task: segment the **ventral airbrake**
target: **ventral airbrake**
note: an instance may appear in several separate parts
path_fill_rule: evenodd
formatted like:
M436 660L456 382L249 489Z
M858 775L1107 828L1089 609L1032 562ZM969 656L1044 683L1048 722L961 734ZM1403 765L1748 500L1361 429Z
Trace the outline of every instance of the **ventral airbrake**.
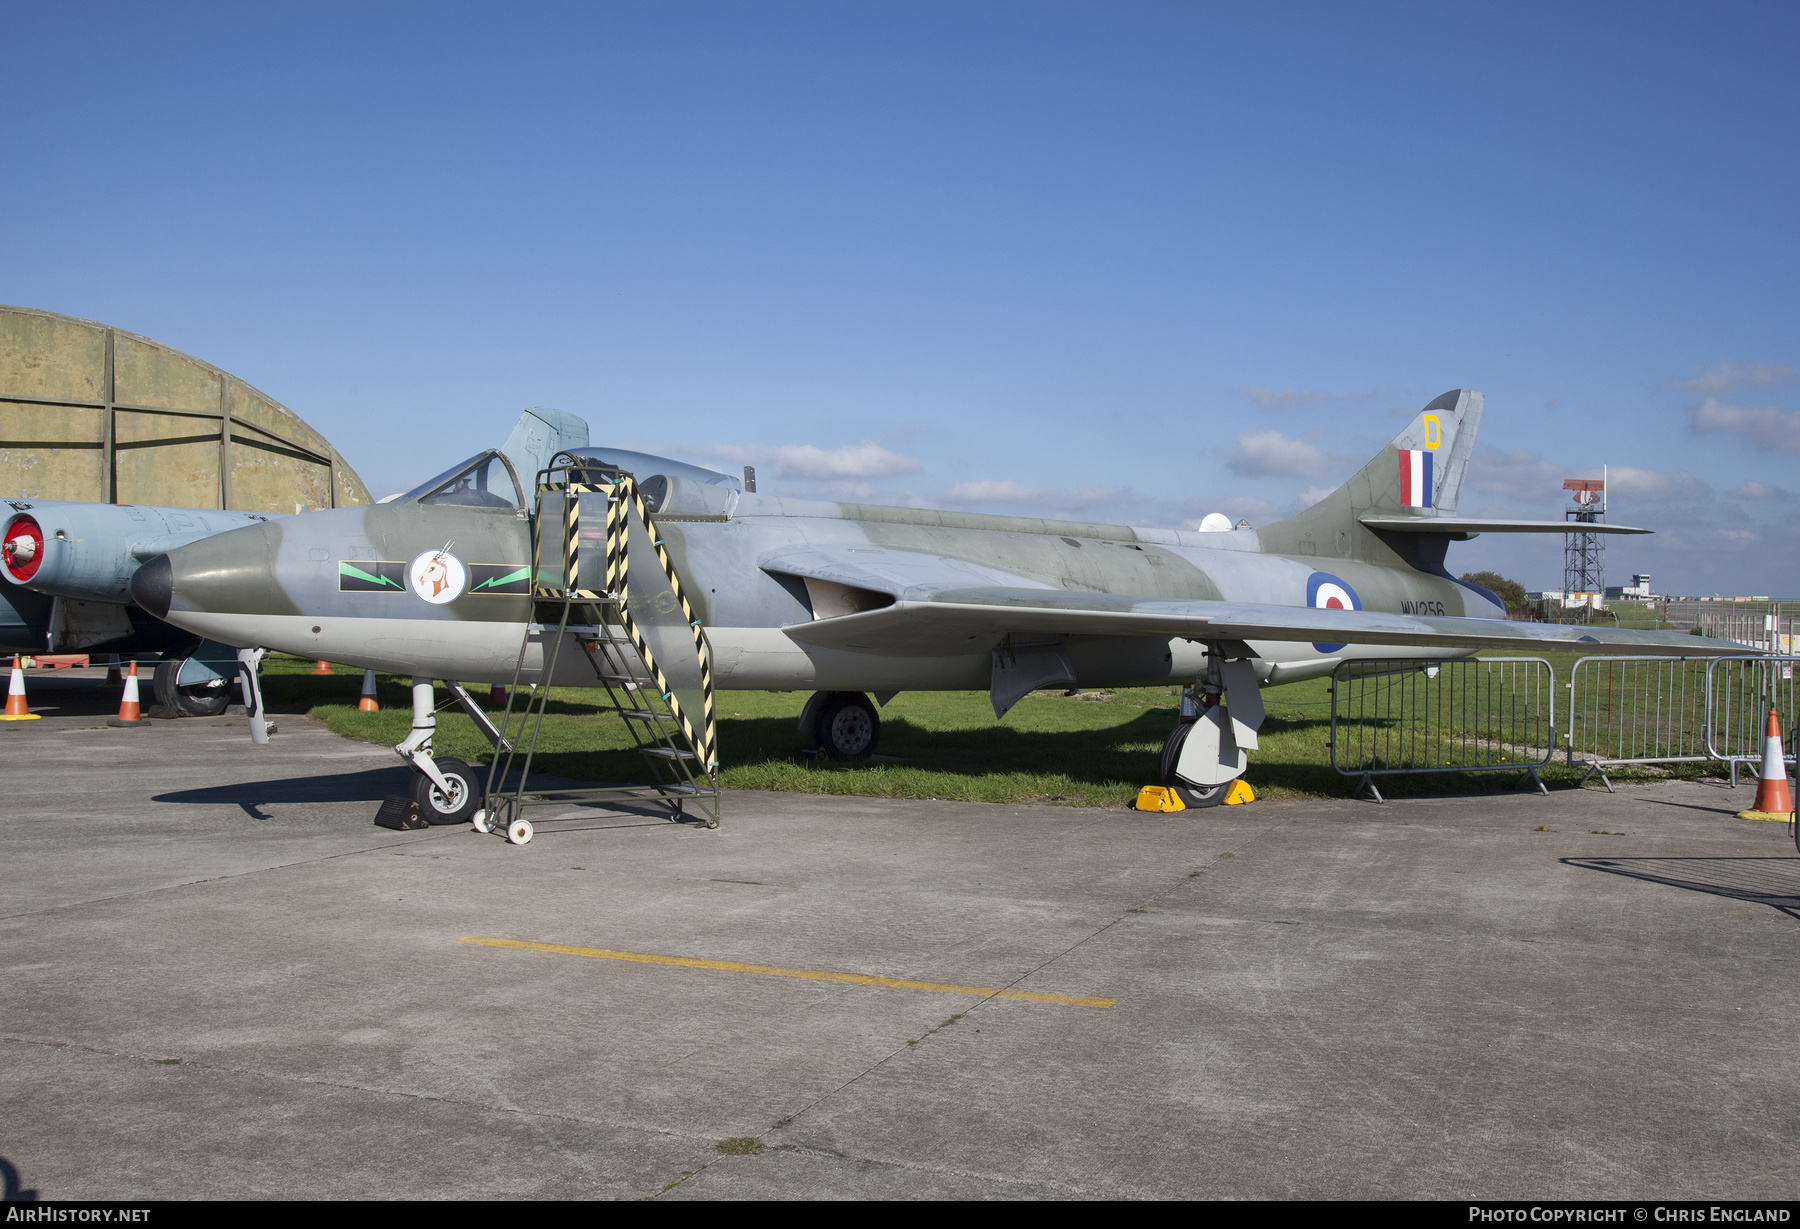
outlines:
M1715 641L1663 632L1509 622L1496 595L1455 578L1445 566L1449 544L1483 533L1566 533L1566 524L1463 517L1456 512L1484 403L1481 393L1458 389L1436 399L1350 481L1304 512L1263 527L1190 532L795 499L745 490L737 480L673 460L577 448L563 463L630 470L704 634L716 688L814 691L805 725L834 756L866 756L879 734L876 699L910 690L989 690L997 716L1033 689L1193 684L1208 703L1200 719L1171 733L1170 780L1191 806L1217 803L1257 745L1261 686L1327 674L1347 659L1441 659L1491 649L1712 655L1742 650ZM552 631L532 622L536 474L517 474L502 452L486 452L387 504L320 512L229 531L173 550L139 569L131 593L148 611L209 639L433 679L499 683L541 680ZM596 685L583 653L558 653L558 686ZM432 774L429 750L411 749L414 765ZM1620 525L1592 525L1598 533L1648 533Z

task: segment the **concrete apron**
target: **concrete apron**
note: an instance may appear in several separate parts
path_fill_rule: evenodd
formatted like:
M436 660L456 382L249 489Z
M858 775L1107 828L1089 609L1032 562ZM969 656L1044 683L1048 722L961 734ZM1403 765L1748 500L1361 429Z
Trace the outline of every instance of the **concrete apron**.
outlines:
M250 747L240 718L160 723L154 732L112 731L69 716L0 736L0 757L40 784L0 824L0 1153L42 1197L941 1196L1795 1197L1791 1152L1800 1072L1790 1044L1800 864L1782 826L1734 820L1749 791L1697 785L1397 803L1276 803L1169 814L733 793L718 832L600 811L517 848L461 828L397 834L370 825L376 801L406 782L395 757L290 715L268 748ZM470 936L1116 1001L1106 1008L462 944ZM718 1142L758 1137L759 1155L725 1155Z

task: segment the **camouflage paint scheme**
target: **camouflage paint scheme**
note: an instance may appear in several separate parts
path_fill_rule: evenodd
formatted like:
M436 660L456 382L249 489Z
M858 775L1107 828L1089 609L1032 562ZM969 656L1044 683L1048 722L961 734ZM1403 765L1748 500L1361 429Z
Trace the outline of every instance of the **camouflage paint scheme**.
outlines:
M1103 687L1192 680L1205 669L1208 646L1228 657L1252 656L1261 682L1320 675L1348 657L1446 658L1484 647L1714 655L1740 647L1671 633L1510 623L1491 594L1455 580L1443 566L1447 544L1486 531L1564 532L1563 524L1461 520L1453 514L1482 410L1481 394L1461 389L1438 398L1350 482L1304 513L1261 529L1188 532L787 499L738 491L730 479L704 485L681 463L667 462L663 478L640 472L658 524L711 639L718 688L871 691L991 688L996 692L1049 685ZM526 596L469 592L436 606L408 590L343 592L339 565L351 561L413 561L444 548L464 565L525 565L531 557L531 521L521 508L441 506L410 497L398 503L320 513L228 532L181 548L145 566L132 592L153 612L208 638L423 677L510 682L530 608ZM1429 506L1408 506L1400 468L1411 452L1432 454ZM563 686L593 682L581 652L566 652ZM525 653L528 680L545 660L540 636Z

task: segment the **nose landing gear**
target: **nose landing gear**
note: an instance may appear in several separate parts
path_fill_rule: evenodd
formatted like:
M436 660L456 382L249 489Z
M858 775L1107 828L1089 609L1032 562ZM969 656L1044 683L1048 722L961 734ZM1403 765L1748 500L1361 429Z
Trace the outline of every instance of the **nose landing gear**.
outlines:
M433 825L453 825L468 822L480 805L485 784L485 776L478 778L474 769L461 760L448 757L433 757L435 766L449 788L445 788L422 771L415 772L411 782L411 796L419 805L420 813Z

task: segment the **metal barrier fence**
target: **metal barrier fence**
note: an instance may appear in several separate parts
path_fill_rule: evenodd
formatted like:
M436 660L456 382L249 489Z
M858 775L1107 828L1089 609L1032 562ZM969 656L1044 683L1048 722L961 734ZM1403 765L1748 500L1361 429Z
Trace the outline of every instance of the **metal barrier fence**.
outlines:
M1765 653L1786 654L1795 652L1800 643L1800 616L1770 611L1747 611L1741 610L1699 611L1697 625L1702 635L1736 642Z
M1536 770L1548 764L1558 748L1557 692L1568 693L1561 747L1571 768L1584 767L1612 790L1609 768L1708 761L1726 766L1735 787L1740 764L1760 764L1768 712L1774 709L1783 732L1787 764L1800 763L1800 694L1795 678L1800 656L1743 656L1708 660L1646 657L1584 657L1576 660L1559 689L1550 663L1540 658L1455 659L1436 662L1388 660L1343 663L1332 673L1330 758L1337 773L1360 778L1353 797L1367 788L1379 800L1376 775L1513 769L1544 791Z
M1734 641L1760 652L1786 655L1800 652L1800 609L1791 601L1741 601L1666 599L1661 603L1659 621L1677 628L1694 628L1706 636Z
M1587 766L1587 776L1598 775L1611 791L1608 767L1710 760L1707 744L1707 662L1702 659L1639 657L1582 657L1573 664L1566 687L1569 695L1565 731L1569 767Z
M1795 657L1744 657L1712 659L1706 670L1707 711L1705 746L1708 757L1730 764L1732 785L1736 784L1739 763L1760 763L1767 715L1770 710L1776 711L1784 735L1794 730L1796 718ZM1787 763L1795 763L1795 749L1784 742Z
M1522 786L1528 782L1547 792L1537 772L1555 753L1556 686L1550 662L1540 658L1464 658L1432 662L1385 660L1343 662L1332 672L1332 709L1329 740L1331 765L1340 775L1359 777L1353 797L1368 789L1377 801L1382 801L1375 776L1454 771L1523 771Z

